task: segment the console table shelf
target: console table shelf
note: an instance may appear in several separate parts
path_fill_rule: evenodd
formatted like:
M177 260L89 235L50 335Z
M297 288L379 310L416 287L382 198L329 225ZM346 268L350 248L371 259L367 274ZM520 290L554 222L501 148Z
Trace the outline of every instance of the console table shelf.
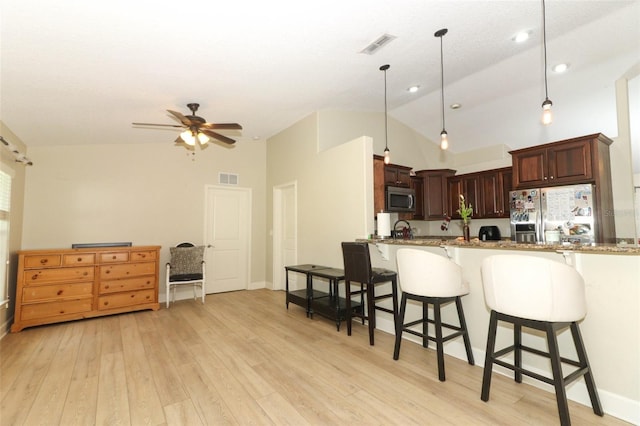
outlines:
M286 307L288 308L290 302L305 308L307 316L312 319L314 312L335 321L337 330L339 331L341 321L346 320L346 300L339 296L339 282L344 280L344 270L325 266L309 264L302 265L285 266L286 274ZM289 272L296 272L305 275L306 281L305 289L299 290L290 290L289 283ZM328 281L329 288L329 292L318 290L313 288L313 277L324 279ZM361 304L356 302L352 302L352 309L356 312L360 312L362 308Z

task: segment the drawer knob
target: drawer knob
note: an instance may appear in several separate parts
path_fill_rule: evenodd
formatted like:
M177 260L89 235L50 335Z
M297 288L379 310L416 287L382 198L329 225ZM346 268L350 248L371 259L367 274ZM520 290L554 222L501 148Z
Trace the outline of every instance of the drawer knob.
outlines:
M36 280L38 278L38 274L34 274L32 277L32 280Z
M48 261L48 259L41 259L40 262L42 264L46 264Z
M106 274L110 274L110 270L106 270L105 273Z
M79 256L77 259L77 262L81 262L82 260L81 256L80 258Z
M113 260L117 259L117 258L114 254L112 257Z
M59 290L57 293L58 297L60 295L62 295L63 291L64 290Z
M107 301L106 300L103 304L105 305L103 306L106 306L110 303Z
M109 285L104 285L106 286L103 288L108 289L110 288Z
M88 274L89 273L85 271L83 274L83 276L87 276Z
M66 312L63 310L62 310L58 313L63 314Z
M133 298L136 296L133 294L129 296L132 298Z

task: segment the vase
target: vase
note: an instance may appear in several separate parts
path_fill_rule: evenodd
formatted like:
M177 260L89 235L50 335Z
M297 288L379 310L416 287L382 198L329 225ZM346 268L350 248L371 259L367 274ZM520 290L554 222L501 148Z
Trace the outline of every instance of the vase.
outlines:
M468 224L463 224L463 235L465 243L470 241L470 229Z

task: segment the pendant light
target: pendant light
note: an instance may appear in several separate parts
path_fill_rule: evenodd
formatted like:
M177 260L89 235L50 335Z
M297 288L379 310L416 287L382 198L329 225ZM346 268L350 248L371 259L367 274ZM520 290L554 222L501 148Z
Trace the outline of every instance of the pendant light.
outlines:
M443 55L443 44L442 39L444 35L449 31L445 28L439 30L434 33L434 36L440 38L441 50L440 48L441 58L441 96L442 118L442 127L440 149L444 150L448 149L449 144L448 141L448 135L445 128L445 118L444 95L444 78Z
M384 164L390 164L390 152L388 146L388 141L387 118L387 85L386 72L391 66L387 64L380 67L379 69L384 72L384 95L385 129L385 141L384 160Z
M543 111L542 118L542 122L544 125L548 125L552 123L552 113L551 109L552 103L548 96L547 71L547 60L546 37L546 21L545 4L545 0L542 0L542 31L543 41L544 63L544 73L545 95L545 99L542 105Z

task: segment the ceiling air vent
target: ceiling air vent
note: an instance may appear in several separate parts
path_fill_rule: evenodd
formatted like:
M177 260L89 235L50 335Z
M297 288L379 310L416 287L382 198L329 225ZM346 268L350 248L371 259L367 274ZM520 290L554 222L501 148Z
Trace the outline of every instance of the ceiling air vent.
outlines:
M371 55L378 51L381 48L397 37L389 34L384 34L360 51L360 53Z
M221 184L234 185L238 185L238 174L226 173L223 172L219 173L219 183Z

